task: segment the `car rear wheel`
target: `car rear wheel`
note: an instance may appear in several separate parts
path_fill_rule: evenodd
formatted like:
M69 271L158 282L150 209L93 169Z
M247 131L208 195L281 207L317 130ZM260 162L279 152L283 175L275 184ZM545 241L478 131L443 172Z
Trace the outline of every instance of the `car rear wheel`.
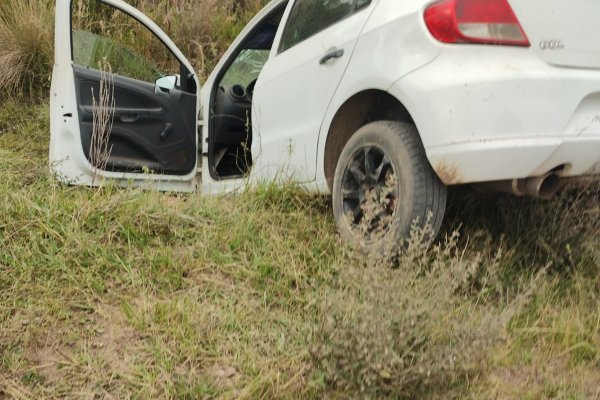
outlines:
M346 239L357 245L363 252L374 255L389 256L395 255L404 247L413 227L420 229L425 233L425 240L432 240L440 229L446 207L447 189L432 169L427 159L416 128L413 124L391 121L381 121L368 124L355 133L345 147L339 159L335 175L332 195L334 215L340 234Z

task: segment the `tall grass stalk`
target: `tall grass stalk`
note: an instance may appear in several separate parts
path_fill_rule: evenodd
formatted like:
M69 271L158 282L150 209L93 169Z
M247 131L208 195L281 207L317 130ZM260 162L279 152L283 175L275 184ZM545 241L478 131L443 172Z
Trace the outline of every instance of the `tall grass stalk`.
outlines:
M110 134L112 130L115 105L114 92L114 84L111 65L107 61L102 61L99 66L101 74L98 97L97 99L92 87L93 109L93 128L90 149L90 161L94 169L93 184L97 184L98 172L106 170L112 149L109 145Z

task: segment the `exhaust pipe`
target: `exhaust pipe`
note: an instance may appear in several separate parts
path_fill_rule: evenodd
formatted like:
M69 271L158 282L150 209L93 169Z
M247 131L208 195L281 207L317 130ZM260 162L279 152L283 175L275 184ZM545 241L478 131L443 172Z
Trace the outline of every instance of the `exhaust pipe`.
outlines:
M554 197L558 192L562 185L562 180L560 176L557 172L552 172L540 177L491 182L479 185L479 187L485 190L498 191L516 195L519 196L528 196L545 200L548 200Z
M526 194L532 197L539 198L539 199L548 200L554 197L558 192L560 190L562 181L560 176L555 173L551 173L539 178L531 178L526 180Z

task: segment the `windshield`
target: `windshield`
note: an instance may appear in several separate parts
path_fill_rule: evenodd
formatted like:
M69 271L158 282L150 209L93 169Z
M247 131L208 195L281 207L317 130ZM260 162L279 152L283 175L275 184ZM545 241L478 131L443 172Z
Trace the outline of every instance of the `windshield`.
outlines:
M221 86L227 87L237 84L243 85L245 87L258 78L261 71L268 59L270 54L270 50L244 49L246 50L242 50L226 73L221 82Z

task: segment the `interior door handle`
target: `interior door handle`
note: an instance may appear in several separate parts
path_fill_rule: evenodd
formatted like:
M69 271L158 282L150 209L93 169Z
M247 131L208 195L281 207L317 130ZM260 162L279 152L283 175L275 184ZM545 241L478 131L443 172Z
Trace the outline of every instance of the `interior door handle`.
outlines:
M132 123L136 122L139 118L139 115L137 114L124 114L119 116L120 120L124 123Z
M326 53L321 59L320 62L320 66L325 64L329 61L333 59L337 59L341 58L344 54L344 49L339 49L335 47L329 49Z

